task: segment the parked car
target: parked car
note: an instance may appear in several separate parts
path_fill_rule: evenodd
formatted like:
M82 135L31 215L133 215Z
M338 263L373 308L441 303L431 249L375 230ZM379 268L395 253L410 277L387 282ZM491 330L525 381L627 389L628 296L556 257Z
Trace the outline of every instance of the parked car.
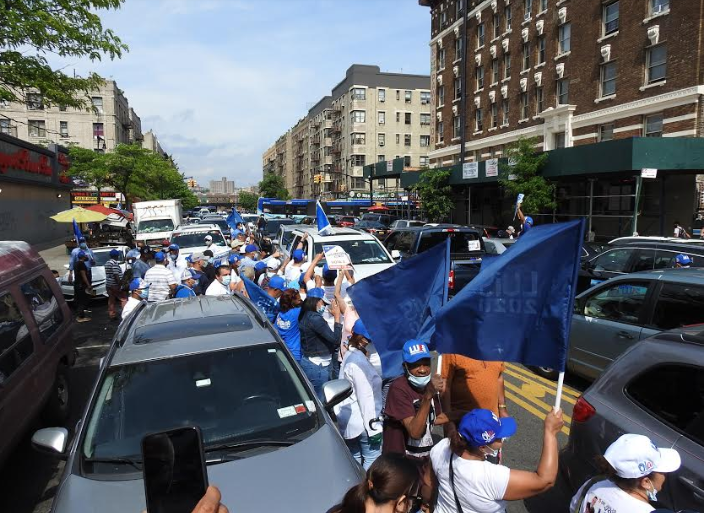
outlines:
M200 222L200 224L213 224L217 226L221 231L223 235L226 239L229 239L230 231L231 229L226 220L222 216L216 215L210 215L203 218Z
M257 240L262 248L267 249L273 249L273 243L280 231L280 226L288 226L297 225L296 220L289 218L280 218L278 219L269 219L263 232L258 232L257 235L258 239Z
M353 225L356 230L364 231L373 235L382 240L383 240L390 230L388 226L376 221L363 220Z
M643 243L644 242L669 243L683 243L699 245L704 244L704 240L694 238L686 239L671 237L649 236L627 236L625 237L621 237L611 240L608 244L609 247L626 245Z
M590 261L604 251L604 246L600 244L592 242L584 242L582 246L581 262Z
M678 451L682 459L680 470L668 475L663 489L658 494L658 505L673 510L701 510L704 497L704 327L697 326L658 334L632 346L607 369L602 376L587 389L574 405L569 441L559 457L560 470L558 483L571 497L588 478L598 474L593 462L596 455L602 455L610 444L624 433L634 433L648 436L658 447L672 447Z
M296 223L294 224L285 224L279 225L279 229L274 240L272 240L272 245L273 249L278 251L284 255L283 260L289 257L291 244L295 236L295 231L300 228L300 224Z
M390 229L414 227L424 226L426 223L423 221L415 220L397 219L390 225Z
M95 298L106 298L108 295L106 285L105 264L110 258L109 252L113 249L117 249L120 253L118 260L123 273L126 269L125 257L130 248L126 246L105 246L107 247L92 248L95 259L95 264L91 268L91 276L92 286L96 293ZM67 301L72 301L74 297L74 287L73 282L68 282L69 273L67 270L60 282L61 290L64 297ZM68 268L68 264L64 267ZM76 279L75 274L73 279Z
M396 218L395 216L389 214L381 213L376 213L370 212L362 215L361 221L368 221L380 223L387 228L389 228L391 224Z
M230 248L218 225L207 223L203 223L198 225L180 227L173 232L171 243L179 245L179 258L183 258L197 252L202 252L209 248L212 251L215 259L225 257L229 253ZM212 245L208 248L205 242L205 236L212 236Z
M579 273L578 286L578 292L582 292L592 286L614 277L630 273L648 270L673 268L675 264L675 259L678 254L686 254L693 259L692 267L704 267L704 247L692 244L684 244L677 242L634 242L606 250L590 260L582 262L582 267Z
M55 278L42 258L25 242L3 240L0 244L0 434L0 466L38 415L51 424L64 423L70 411L70 387L69 370L76 358L72 329L73 325L72 316Z
M449 294L453 295L458 292L478 274L481 265L482 259L486 253L486 248L480 232L474 229L457 225L440 224L436 225L426 225L422 227L414 227L398 229L391 232L384 241L385 246L391 253L394 260L398 261L412 257L442 242L449 237L451 241L450 249L451 253L451 268L449 280Z
M568 370L590 380L597 379L611 363L627 349L641 340L662 331L704 322L704 269L691 268L687 269L665 269L657 271L648 271L619 276L590 289L577 297L571 327L567 365ZM555 379L556 373L548 369L539 369L539 373Z
M250 301L238 295L165 301L157 304L142 303L118 330L101 368L87 407L71 442L65 428L49 428L36 432L32 440L35 448L68 458L52 508L53 513L100 510L105 513L145 510L145 502L139 441L147 434L181 426L198 425L202 431L209 482L219 485L225 503L243 511L277 511L298 512L325 511L365 475L350 453L327 412L351 394L351 385L345 380L328 381L323 387L325 401L320 400L274 328Z
M352 227L361 220L357 217L351 216L337 216L336 221L337 226L344 227Z

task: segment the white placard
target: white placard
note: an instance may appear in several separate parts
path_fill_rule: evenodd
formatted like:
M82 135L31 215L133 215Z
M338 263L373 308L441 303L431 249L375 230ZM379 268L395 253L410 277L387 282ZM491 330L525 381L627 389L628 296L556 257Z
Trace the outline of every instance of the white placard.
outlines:
M474 179L478 178L478 163L476 162L463 163L462 174L462 179Z
M468 247L468 251L480 251L481 249L480 241L478 240L468 240L467 243Z
M495 159L490 159L486 161L486 177L494 177L498 176L499 167L499 163L498 159L494 158Z
M654 168L643 168L641 171L641 176L644 178L653 178L653 179L657 177L657 172L658 170Z
M385 163L387 163L387 172L393 172L393 161L391 160L389 160Z
M325 259L329 269L334 270L351 270L352 268L350 257L340 246L334 245L324 245L323 250L325 254Z

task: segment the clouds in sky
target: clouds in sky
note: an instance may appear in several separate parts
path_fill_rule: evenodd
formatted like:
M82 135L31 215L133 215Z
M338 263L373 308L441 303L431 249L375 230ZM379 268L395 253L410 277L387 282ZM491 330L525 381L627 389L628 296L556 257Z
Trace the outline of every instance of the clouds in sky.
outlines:
M105 26L113 29L131 48L121 60L112 61L68 63L81 74L92 68L103 76L115 79L142 120L143 131L153 129L167 152L172 153L186 176L193 176L202 184L226 176L240 186L256 184L261 178L261 155L282 133L306 113L309 108L344 78L346 69L353 63L379 65L383 71L429 74L429 11L414 0L127 0L121 10L101 14Z

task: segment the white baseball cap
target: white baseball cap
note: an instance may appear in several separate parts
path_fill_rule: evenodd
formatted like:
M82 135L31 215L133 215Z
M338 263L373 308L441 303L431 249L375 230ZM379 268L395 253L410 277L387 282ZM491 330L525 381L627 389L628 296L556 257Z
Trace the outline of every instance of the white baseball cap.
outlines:
M638 478L646 476L653 472L666 473L676 471L681 466L681 458L677 450L666 448L659 448L646 436L635 434L624 434L609 446L605 453L604 457L615 470L618 476L624 478Z
M274 258L270 258L267 262L267 268L271 269L272 270L277 270L281 265L281 261L278 259Z

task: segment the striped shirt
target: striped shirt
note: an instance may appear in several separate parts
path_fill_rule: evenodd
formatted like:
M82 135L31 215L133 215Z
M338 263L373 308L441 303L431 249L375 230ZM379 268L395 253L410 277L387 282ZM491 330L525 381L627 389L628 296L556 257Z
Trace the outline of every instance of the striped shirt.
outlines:
M119 264L116 260L111 258L107 261L105 265L106 285L107 288L116 287L121 286L122 272L121 268Z
M175 285L176 283L172 272L163 265L157 264L145 273L144 279L149 285L149 292L148 301L153 302L163 300L168 298L170 293L170 285Z

